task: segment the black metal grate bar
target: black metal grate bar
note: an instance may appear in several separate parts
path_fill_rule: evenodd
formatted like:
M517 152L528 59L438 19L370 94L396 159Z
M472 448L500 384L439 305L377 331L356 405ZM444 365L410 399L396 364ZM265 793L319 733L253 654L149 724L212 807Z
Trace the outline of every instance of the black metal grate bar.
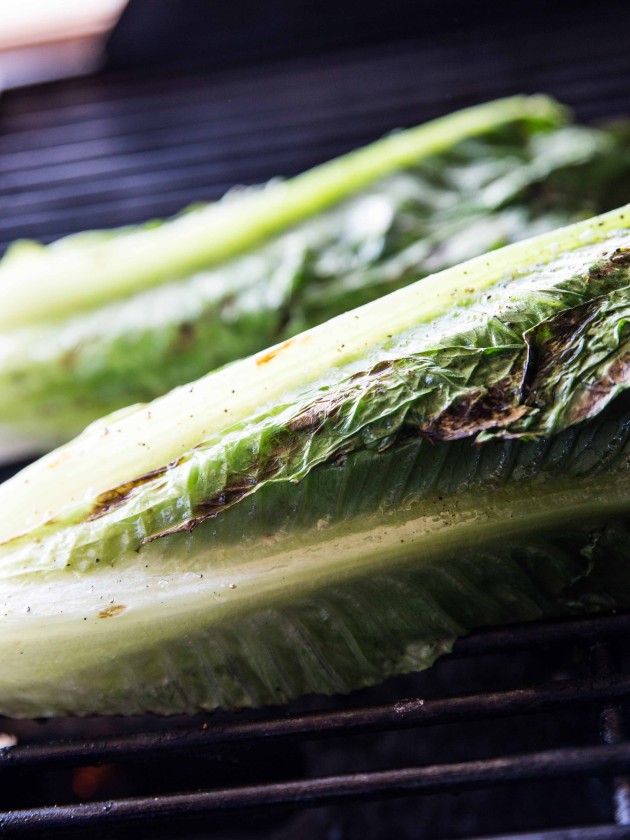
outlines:
M584 645L612 640L630 635L630 612L613 615L594 615L584 618L567 619L560 621L543 621L527 624L515 625L483 629L457 641L452 656L467 656L507 650L513 650L542 645L546 646L571 644Z
M517 715L533 714L620 701L630 699L630 676L610 676L599 680L560 681L547 685L502 692L488 692L480 694L442 699L413 699L361 709L320 713L267 720L216 726L205 723L192 728L173 728L164 733L146 732L89 741L83 740L9 747L0 751L0 771L42 766L49 767L131 760L195 749L213 749L239 743L282 738L332 738L344 735L419 727Z
M147 797L69 806L58 806L0 813L0 833L9 836L40 831L43 825L49 830L87 827L95 823L101 826L139 820L146 822L169 817L190 817L219 812L240 811L246 808L264 808L278 806L315 806L376 796L394 796L447 791L452 793L477 787L498 786L534 781L591 776L613 776L630 770L630 744L615 745L556 750L485 760L346 775L157 797Z

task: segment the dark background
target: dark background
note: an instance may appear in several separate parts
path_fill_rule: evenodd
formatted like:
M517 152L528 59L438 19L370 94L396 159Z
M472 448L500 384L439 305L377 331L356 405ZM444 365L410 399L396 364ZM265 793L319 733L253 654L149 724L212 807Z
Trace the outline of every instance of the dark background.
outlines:
M271 59L292 57L323 56L331 51L415 39L453 44L457 42L477 42L480 49L500 52L502 38L513 44L515 37L525 45L531 32L548 30L553 35L559 27L570 35L572 30L596 16L612 30L622 23L623 3L595 3L584 0L535 0L498 3L487 0L373 0L369 3L325 0L238 0L234 3L208 0L131 0L108 47L108 67L119 69L164 65L204 69L222 66L252 64ZM618 17L605 20L607 13Z

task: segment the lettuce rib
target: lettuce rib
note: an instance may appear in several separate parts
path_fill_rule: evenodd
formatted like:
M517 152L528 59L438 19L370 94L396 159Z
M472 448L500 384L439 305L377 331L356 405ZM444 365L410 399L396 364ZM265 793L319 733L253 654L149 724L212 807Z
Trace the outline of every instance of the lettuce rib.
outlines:
M344 315L117 418L106 419L0 487L3 517L0 552L1 710L13 715L107 712L179 712L205 708L278 702L308 691L344 691L428 664L458 636L479 625L630 605L627 527L630 496L627 307L630 271L630 206L469 261Z

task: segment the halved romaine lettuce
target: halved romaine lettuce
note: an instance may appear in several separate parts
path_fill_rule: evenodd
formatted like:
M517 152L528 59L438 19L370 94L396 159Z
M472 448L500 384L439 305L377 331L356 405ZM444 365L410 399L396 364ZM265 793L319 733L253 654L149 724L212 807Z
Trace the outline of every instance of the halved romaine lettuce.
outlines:
M496 251L415 283L181 388L143 407L101 421L0 487L0 711L13 715L173 712L282 702L305 692L345 691L428 665L460 635L481 625L630 605L628 328L630 263L630 206Z
M571 125L562 107L543 97L518 97L473 108L393 136L287 182L273 182L263 189L235 192L219 203L196 209L168 222L110 232L81 234L44 248L20 243L0 265L0 428L9 436L4 450L14 455L20 437L23 449L41 449L70 438L97 417L133 402L150 400L223 364L257 351L425 276L497 247L614 207L625 199L630 181L630 156L621 132Z

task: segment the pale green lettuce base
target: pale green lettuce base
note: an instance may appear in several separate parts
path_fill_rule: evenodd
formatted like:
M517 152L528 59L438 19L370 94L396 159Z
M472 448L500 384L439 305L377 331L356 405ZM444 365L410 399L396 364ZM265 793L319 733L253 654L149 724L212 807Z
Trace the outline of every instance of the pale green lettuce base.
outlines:
M630 606L630 539L627 528L630 493L630 475L626 466L630 420L627 400L622 399L595 421L537 444L506 442L474 447L467 441L437 446L416 440L380 454L361 452L349 457L344 466L315 469L300 485L269 485L216 520L206 521L191 534L177 534L146 545L139 553L103 561L86 573L70 568L43 574L36 587L14 574L2 582L5 606L0 647L0 712L14 716L107 713L176 713L281 703L305 693L345 692L430 665L454 640L475 627ZM63 588L64 599L53 598Z

